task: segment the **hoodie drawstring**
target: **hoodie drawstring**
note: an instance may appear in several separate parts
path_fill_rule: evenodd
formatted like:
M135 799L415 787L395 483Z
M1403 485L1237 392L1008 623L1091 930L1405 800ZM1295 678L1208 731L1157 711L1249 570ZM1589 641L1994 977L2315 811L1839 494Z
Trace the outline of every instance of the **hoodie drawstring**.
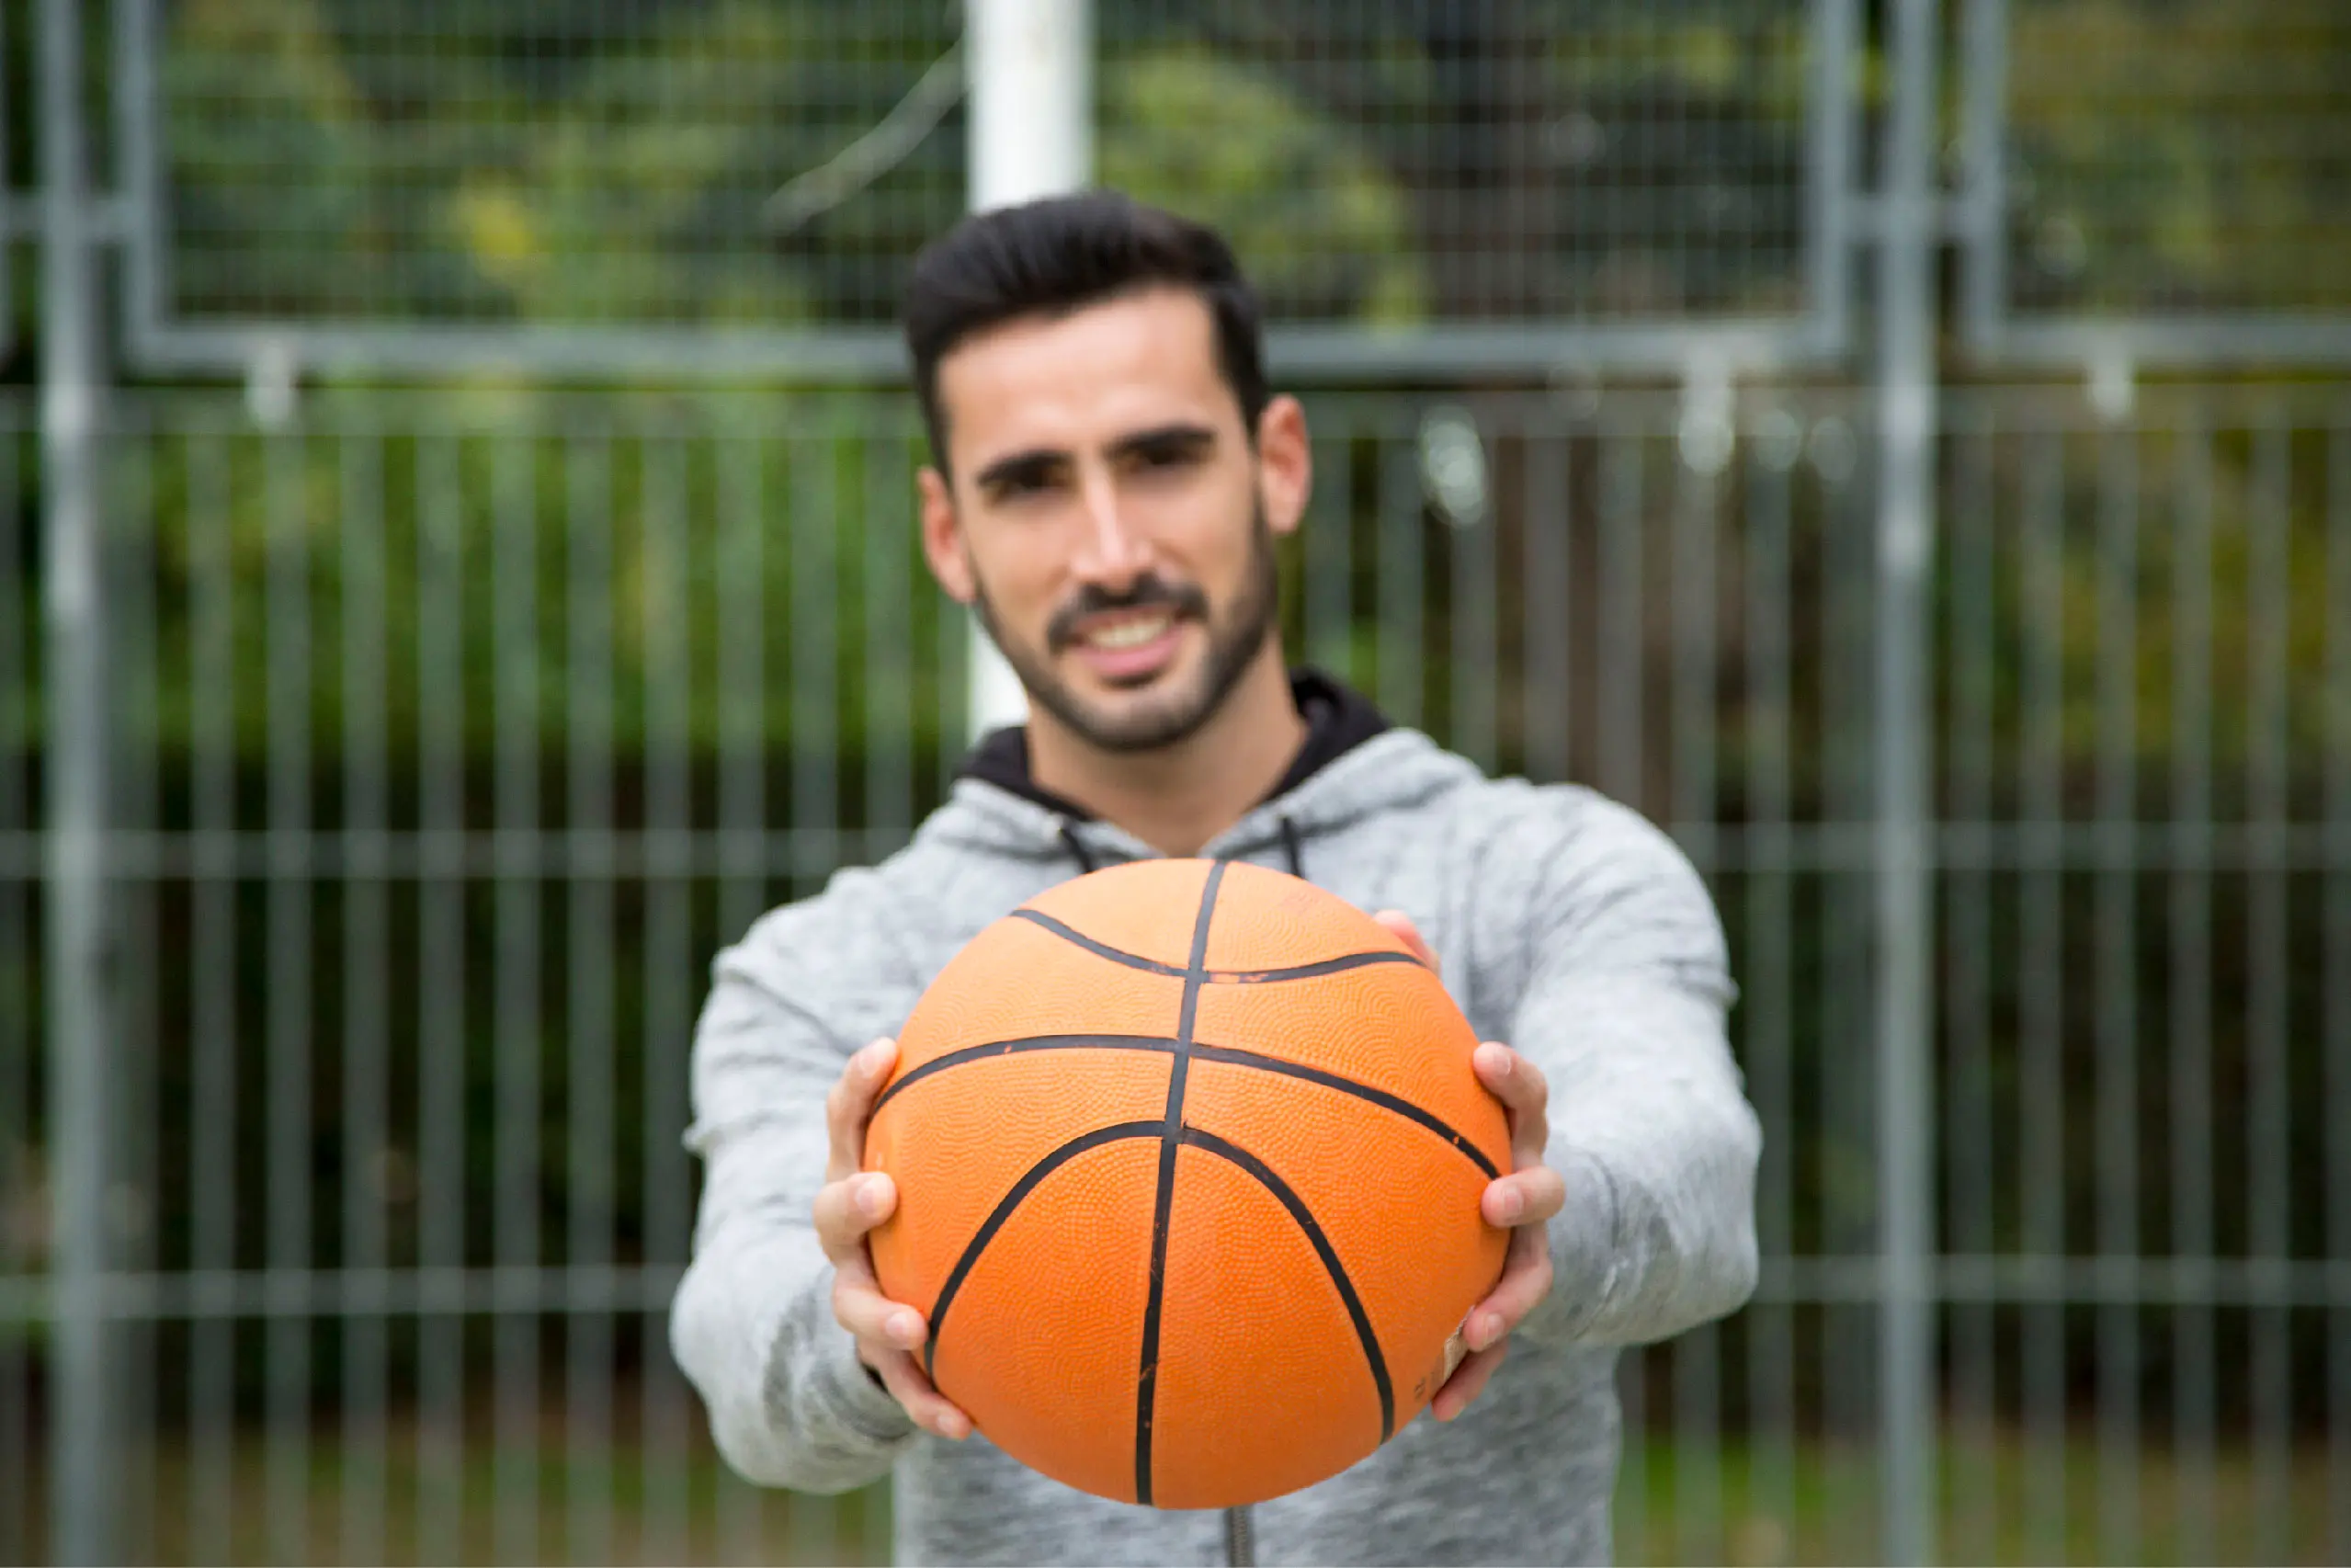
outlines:
M1306 881L1303 864L1301 835L1294 819L1286 813L1278 818L1280 837L1290 874ZM1078 865L1081 874L1089 874L1098 869L1097 861L1085 846L1072 822L1064 819L1058 824L1058 837Z
M1085 846L1072 823L1063 818L1059 824L1059 837L1076 861L1082 874L1089 874L1098 868L1095 859Z

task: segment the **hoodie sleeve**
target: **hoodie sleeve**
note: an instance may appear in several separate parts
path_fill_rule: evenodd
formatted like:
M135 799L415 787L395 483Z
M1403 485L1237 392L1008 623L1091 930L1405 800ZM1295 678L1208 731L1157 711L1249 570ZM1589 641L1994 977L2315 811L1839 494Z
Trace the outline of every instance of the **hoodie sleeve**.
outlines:
M669 1328L674 1354L709 1407L715 1444L735 1471L755 1483L820 1493L846 1492L880 1478L917 1432L896 1401L869 1380L830 1308L834 1271L821 1251L810 1211L828 1163L824 1100L853 1050L894 1027L880 1006L903 989L847 955L888 954L887 936L866 926L838 880L823 897L771 913L714 962L714 985L698 1026L692 1051L693 1120L686 1143L707 1165L689 1266L676 1294Z
M1531 855L1522 841L1512 855L1531 884L1499 905L1523 915L1524 986L1513 1013L1512 1046L1539 1065L1549 1082L1549 1164L1564 1177L1568 1204L1550 1225L1554 1286L1518 1330L1536 1343L1637 1344L1661 1339L1737 1309L1754 1290L1758 1267L1752 1194L1762 1136L1729 1048L1725 1019L1734 994L1721 923L1703 882L1672 840L1635 812L1584 791L1542 790L1541 835L1552 841Z

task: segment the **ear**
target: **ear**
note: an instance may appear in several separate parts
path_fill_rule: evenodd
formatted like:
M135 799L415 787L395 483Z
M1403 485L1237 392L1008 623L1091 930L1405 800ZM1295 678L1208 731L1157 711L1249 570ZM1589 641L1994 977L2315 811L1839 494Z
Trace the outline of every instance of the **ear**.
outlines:
M1312 494L1312 454L1304 412L1297 399L1286 394L1273 397L1260 415L1256 442L1258 465L1267 526L1274 534L1286 536L1297 530Z
M948 480L935 468L926 466L918 472L923 544L929 568L944 592L956 602L969 606L974 599L976 591Z

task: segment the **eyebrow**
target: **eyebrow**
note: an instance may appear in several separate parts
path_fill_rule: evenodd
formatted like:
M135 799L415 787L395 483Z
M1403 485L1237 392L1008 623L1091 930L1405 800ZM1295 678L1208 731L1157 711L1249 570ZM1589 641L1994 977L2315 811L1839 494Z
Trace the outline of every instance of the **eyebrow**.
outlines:
M1114 460L1144 452L1175 453L1197 452L1214 445L1215 432L1211 426L1187 422L1176 422L1123 436L1110 444L1108 453Z
M1187 453L1203 450L1213 445L1217 433L1208 425L1179 421L1129 433L1109 443L1107 454L1113 460L1143 453ZM1037 448L1014 452L992 461L978 471L972 483L984 492L1023 480L1035 482L1069 459L1069 453L1062 449Z

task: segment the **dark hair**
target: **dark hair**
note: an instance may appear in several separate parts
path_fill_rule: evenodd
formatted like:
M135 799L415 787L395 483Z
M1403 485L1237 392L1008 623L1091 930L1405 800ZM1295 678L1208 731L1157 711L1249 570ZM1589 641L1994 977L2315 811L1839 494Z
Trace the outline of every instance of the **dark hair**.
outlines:
M1266 402L1259 301L1225 240L1211 228L1110 190L1051 198L969 216L924 249L914 261L902 319L934 460L946 468L945 429L937 394L938 361L965 338L1001 323L1033 314L1058 314L1156 284L1194 290L1211 311L1220 373L1233 392L1251 439Z

